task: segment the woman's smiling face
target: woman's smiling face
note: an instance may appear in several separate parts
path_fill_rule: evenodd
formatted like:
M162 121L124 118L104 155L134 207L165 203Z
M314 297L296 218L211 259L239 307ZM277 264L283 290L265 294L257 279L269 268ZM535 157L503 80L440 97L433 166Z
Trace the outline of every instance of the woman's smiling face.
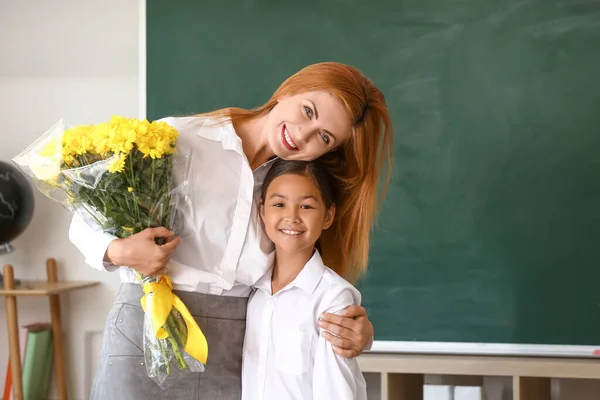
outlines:
M271 111L264 128L268 137L269 145L276 156L289 160L296 160L311 161L335 149L344 143L350 137L352 125L350 116L343 103L337 98L325 91L312 91L282 98Z

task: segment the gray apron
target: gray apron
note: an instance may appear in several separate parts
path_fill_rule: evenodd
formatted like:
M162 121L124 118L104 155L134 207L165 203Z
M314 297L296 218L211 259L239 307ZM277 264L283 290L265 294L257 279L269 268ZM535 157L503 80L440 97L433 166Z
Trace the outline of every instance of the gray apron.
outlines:
M181 372L175 367L171 369L171 385L163 391L153 380L147 377L142 348L143 311L139 303L143 293L140 285L123 283L107 319L103 337L101 356L91 394L91 400L169 400L173 399L184 400L239 400L241 396L241 372L247 298L209 295L199 293L175 291L187 307L207 338L209 350L206 368L203 373Z

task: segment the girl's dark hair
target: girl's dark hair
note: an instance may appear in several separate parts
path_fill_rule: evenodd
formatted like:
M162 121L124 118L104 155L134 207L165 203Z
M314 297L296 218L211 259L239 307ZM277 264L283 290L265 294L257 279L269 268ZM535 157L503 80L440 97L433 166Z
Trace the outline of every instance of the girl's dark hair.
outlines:
M312 161L307 161L285 160L280 158L275 161L266 175L262 186L261 197L261 203L264 203L268 188L273 180L283 175L290 174L294 174L309 177L314 181L319 190L325 205L328 209L332 206L337 204L338 198L338 190L334 177L325 166L324 164L317 159ZM318 251L323 255L323 249L321 243L321 238L314 244Z
M261 197L261 201L264 203L268 187L274 179L283 175L290 174L300 175L310 177L314 181L320 192L326 207L329 208L337 203L338 199L337 186L333 176L320 160L306 161L285 160L280 158L275 161L266 175L262 186Z

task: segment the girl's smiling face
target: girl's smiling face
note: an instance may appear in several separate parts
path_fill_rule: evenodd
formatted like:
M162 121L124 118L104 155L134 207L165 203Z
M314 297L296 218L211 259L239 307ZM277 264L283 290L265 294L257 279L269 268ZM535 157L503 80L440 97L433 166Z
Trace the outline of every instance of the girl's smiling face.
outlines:
M331 226L335 212L335 206L327 207L319 188L312 177L301 174L288 173L277 177L270 182L261 209L261 215L267 235L275 245L278 254L282 252L290 255L303 252L312 254L313 249L323 230Z

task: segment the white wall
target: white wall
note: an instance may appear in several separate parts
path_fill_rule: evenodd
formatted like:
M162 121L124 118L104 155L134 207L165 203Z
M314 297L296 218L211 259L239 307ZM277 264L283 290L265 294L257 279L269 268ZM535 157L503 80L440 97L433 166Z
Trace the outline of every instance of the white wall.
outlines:
M138 116L138 5L136 0L52 0L0 0L0 159L7 161L30 143L61 117L71 124L100 122L115 114ZM85 350L85 332L102 331L106 315L111 305L118 287L118 276L93 270L85 265L81 256L67 238L70 214L58 204L37 194L34 219L25 233L13 243L16 249L15 253L0 256L0 265L12 263L17 277L26 279L45 278L45 258L54 257L58 260L59 277L66 279L102 281L102 285L95 288L62 296L63 321L65 329L69 389L72 399L88 399L85 373L93 362ZM18 299L20 324L49 320L48 305L44 298ZM7 358L5 307L4 300L0 298L0 386L4 386Z
M69 124L93 123L105 120L114 114L138 116L138 15L138 2L134 0L0 0L0 159L8 160L41 134L62 116ZM14 264L18 278L45 278L45 257L55 257L59 263L59 276L65 279L102 281L102 285L96 288L62 296L63 313L69 368L69 388L72 400L87 399L86 372L92 371L99 340L93 333L102 331L105 319L118 287L117 275L98 272L86 266L78 252L67 239L70 214L59 205L37 194L34 220L24 235L14 242L16 249L14 253L0 257L0 264ZM600 394L600 385L592 382L563 381L556 391L562 400L590 400ZM19 300L20 323L49 320L48 308L43 298ZM0 299L0 384L4 382L7 354L4 301ZM507 400L508 392L502 379L486 380L490 400ZM372 393L377 396L377 387L372 387ZM86 348L86 336L90 340Z

